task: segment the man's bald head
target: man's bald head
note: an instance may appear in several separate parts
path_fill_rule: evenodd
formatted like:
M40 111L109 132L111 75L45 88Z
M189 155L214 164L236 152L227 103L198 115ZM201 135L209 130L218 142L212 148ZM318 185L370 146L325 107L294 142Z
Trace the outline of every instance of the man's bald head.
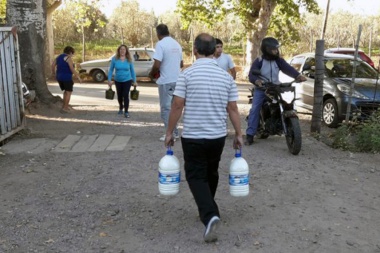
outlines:
M199 55L203 55L207 57L214 54L215 50L216 44L215 38L209 34L205 33L200 33L196 38L194 42L194 46L196 50Z

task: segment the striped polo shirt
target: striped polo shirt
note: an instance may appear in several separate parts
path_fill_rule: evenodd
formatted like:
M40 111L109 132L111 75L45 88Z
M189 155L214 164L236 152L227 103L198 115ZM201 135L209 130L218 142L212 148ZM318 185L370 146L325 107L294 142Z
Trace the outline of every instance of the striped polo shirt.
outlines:
M231 75L217 65L216 61L210 58L201 58L196 60L192 66L184 70L180 75L177 81L174 95L185 99L185 106L183 116L183 128L182 137L194 139L216 139L227 135L227 105L229 101L238 101L238 92L237 87Z

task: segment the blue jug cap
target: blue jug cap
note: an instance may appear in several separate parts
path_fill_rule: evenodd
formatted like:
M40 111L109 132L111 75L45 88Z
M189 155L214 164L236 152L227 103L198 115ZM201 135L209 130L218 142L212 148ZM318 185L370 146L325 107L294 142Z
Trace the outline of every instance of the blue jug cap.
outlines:
M235 152L235 157L241 157L242 156L241 147L240 149L236 149Z
M166 154L169 155L173 155L174 153L171 149L170 145L167 149Z

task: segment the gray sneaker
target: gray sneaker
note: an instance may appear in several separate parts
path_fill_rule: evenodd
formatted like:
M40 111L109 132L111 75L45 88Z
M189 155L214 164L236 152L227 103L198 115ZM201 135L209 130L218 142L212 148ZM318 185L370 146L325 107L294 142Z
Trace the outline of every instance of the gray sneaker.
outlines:
M213 216L208 223L204 234L204 238L205 242L210 243L208 242L213 242L217 241L217 230L219 226L220 222L220 221L219 217L215 216Z

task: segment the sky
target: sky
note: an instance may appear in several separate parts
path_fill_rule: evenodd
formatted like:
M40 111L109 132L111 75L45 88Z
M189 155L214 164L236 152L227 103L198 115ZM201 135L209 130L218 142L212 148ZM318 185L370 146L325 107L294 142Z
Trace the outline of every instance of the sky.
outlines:
M380 13L380 1L378 0L353 0L349 1L345 0L330 0L330 7L329 7L331 12L335 12L339 10L342 10L350 12L354 14L362 14L360 13L367 15L379 15ZM327 6L327 0L317 0L318 3L321 9L325 9Z
M330 11L333 12L340 10L348 11L354 14L358 14L362 13L368 15L376 15L380 14L380 0L353 0L349 1L345 0L330 0ZM138 0L141 9L148 11L154 10L155 14L158 15L162 14L168 10L173 10L176 8L176 4L177 0ZM113 9L115 9L121 2L121 0L100 0L106 7L103 11L108 17L112 14ZM318 3L321 9L325 9L327 5L327 0L317 0Z
M152 9L156 15L160 15L167 11L168 10L174 10L176 7L176 0L138 0L140 7L140 9L150 12ZM109 17L112 13L113 9L115 9L121 2L121 0L101 0L101 1L106 7L103 12Z

